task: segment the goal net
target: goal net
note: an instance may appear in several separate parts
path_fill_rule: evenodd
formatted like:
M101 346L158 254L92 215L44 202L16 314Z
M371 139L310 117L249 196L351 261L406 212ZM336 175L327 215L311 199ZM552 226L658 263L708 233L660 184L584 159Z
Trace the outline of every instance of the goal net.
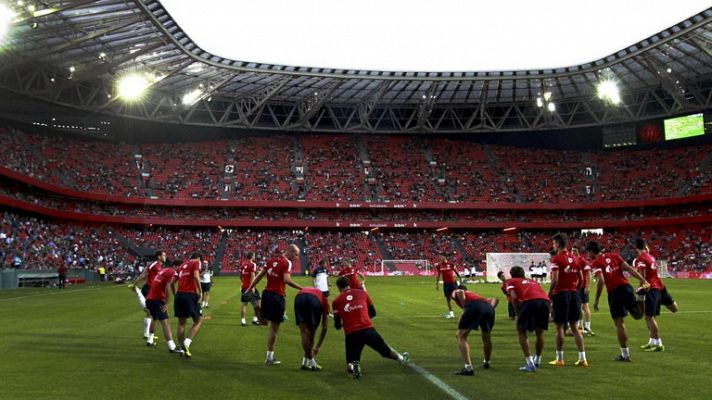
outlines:
M376 267L377 271L372 274L383 276L396 276L429 275L432 273L429 260L419 259L421 260L382 260L379 266Z
M666 260L656 260L658 276L661 278L670 278L671 276L668 269L668 261Z
M546 253L486 253L486 281L491 283L498 282L497 273L503 270L508 276L510 268L514 266L520 266L524 269L527 276L533 278L539 277L543 280L548 281L549 265L550 254Z

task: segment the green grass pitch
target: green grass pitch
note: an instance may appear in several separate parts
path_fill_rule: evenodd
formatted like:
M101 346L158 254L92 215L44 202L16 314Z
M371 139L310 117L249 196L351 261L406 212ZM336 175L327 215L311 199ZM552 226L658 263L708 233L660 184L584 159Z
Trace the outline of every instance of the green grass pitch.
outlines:
M413 369L382 358L368 348L363 351L363 378L357 381L345 373L343 332L330 328L318 362L325 368L322 372L300 371L301 352L298 329L291 320L282 325L275 354L284 364L269 368L265 366L266 328L239 325L239 279L231 277L215 278L210 308L203 312L208 318L192 346L193 358L187 361L169 353L161 338L158 348L147 348L142 337L142 315L135 297L124 285L76 286L62 292L56 289L24 289L0 292L3 316L0 326L0 399L152 399L169 398L192 399L447 399L451 397ZM436 292L432 278L368 278L367 287L379 313L373 323L389 344L399 351L410 351L413 362L468 399L553 399L562 397L588 399L712 399L712 373L710 325L712 321L712 281L666 281L681 310L678 314L664 313L659 319L666 353L646 353L637 348L649 338L643 322L627 319L633 363L623 364L611 361L618 353L615 331L605 306L591 318L596 337L585 339L590 368L544 366L532 375L516 370L524 363L513 325L506 317L506 303L499 304L493 336L494 348L491 370L477 369L475 377L462 377L451 374L462 367L455 340L456 321L441 318L446 306L440 292ZM483 295L502 297L498 285L472 284L469 288ZM470 338L475 364L482 360L479 334L474 331ZM554 357L554 332L549 328L543 362ZM565 339L566 359L571 365L577 356L572 337ZM288 314L292 317L291 302L296 292L288 288ZM306 278L296 278L297 282L307 284ZM176 319L170 321L175 332Z

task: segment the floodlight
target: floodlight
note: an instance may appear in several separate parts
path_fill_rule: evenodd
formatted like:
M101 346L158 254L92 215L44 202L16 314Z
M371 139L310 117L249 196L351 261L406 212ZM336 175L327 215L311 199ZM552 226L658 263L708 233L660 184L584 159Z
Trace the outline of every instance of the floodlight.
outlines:
M541 97L537 97L536 101L537 107L542 108L544 104L542 99Z
M116 85L118 97L128 101L135 101L141 98L151 83L144 75L140 74L132 73L119 78Z
M619 104L621 100L620 93L617 85L615 81L611 80L604 80L599 83L597 89L597 94L598 98L602 100L607 101L615 105Z
M188 106L193 104L199 100L204 93L202 89L195 89L193 90L188 92L183 96L182 100L182 104Z
M11 25L15 16L14 12L9 9L4 5L0 3L0 40L2 40L5 34Z
M551 102L549 104L548 102L547 108L549 112L554 112L556 109L555 103Z
M544 96L544 100L548 102L551 98L552 95L551 92L546 92L542 95Z

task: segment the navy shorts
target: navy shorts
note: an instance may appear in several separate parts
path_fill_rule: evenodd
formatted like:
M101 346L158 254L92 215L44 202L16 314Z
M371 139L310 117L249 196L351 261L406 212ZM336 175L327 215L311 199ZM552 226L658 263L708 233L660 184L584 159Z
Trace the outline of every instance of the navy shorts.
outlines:
M553 312L553 319L556 324L564 324L573 322L577 322L580 318L581 311L580 308L580 301L578 291L562 291L552 296Z
M204 283L202 282L200 283L202 292L207 293L209 293L211 288L212 284L211 282L207 283Z
M246 303L257 303L260 299L260 295L258 290L257 289L253 289L252 293L248 293L246 289L241 289L241 302Z
M174 304L174 313L177 318L197 318L202 316L202 310L199 303L199 295L196 293L182 292L178 292L175 297Z
M328 291L322 291L323 296L326 298L328 298L330 295L330 291L326 290Z
M167 311L162 311L161 309L166 303L162 300L146 300L146 307L150 314L153 319L158 321L162 321L169 318Z
M452 294L457 287L457 283L444 283L443 286L443 292L446 299L450 299Z
M673 304L674 300L665 287L664 286L662 290L658 289L651 289L646 293L645 310L645 315L651 317L660 315L661 305L669 306Z
M588 304L589 302L589 293L586 292L585 288L580 288L578 293L579 295L579 299L581 304Z
M628 315L628 313L636 313L638 308L636 295L631 285L625 284L617 287L608 293L608 302L611 316L613 319L622 318Z
M296 296L294 302L295 321L297 325L304 323L309 326L314 327L318 327L323 317L323 308L321 303L317 297L308 293L303 293Z
M390 358L391 348L386 343L379 333L373 328L366 328L368 329L361 330L345 335L346 360L348 364L356 361L360 361L362 351L365 345L370 347L380 354L384 358Z
M481 329L484 333L491 332L494 325L495 313L494 308L489 303L482 301L473 301L465 305L464 312L461 316L458 325L458 329L462 330L466 329L475 330Z
M142 286L141 291L141 292L145 299L146 298L150 290L150 285L147 284L147 283Z
M517 321L518 329L530 332L538 330L548 330L550 306L550 302L548 300L540 299L526 300L521 304Z
M285 310L285 297L270 291L264 290L262 294L261 310L261 314L264 319L271 322L280 323L283 321Z

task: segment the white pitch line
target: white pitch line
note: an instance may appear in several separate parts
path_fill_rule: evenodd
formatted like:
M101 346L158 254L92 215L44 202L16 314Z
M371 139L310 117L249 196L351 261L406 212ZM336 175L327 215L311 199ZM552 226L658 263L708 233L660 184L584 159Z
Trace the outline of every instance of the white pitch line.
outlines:
M430 372L419 366L413 363L409 363L408 366L451 397L456 400L468 400L468 398L464 396L435 376Z

